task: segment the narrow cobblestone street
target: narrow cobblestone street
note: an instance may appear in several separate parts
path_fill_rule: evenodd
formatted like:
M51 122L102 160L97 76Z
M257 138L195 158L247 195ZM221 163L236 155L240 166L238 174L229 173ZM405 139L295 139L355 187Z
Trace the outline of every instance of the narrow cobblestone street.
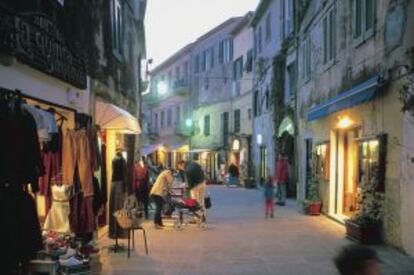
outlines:
M277 207L275 219L265 220L263 213L262 192L258 190L251 190L211 186L209 190L211 194L213 205L208 217L208 228L204 230L196 227L188 227L180 231L172 229L155 230L150 222L145 224L149 245L149 255L145 256L143 241L140 232L136 233L136 249L128 260L125 252L116 254L109 253L107 247L113 242L106 239L101 240L102 248L101 256L102 268L102 274L337 274L331 260L341 246L352 243L344 238L344 228L340 225L325 217L311 217L301 214L295 202L289 201L287 207ZM383 261L385 274L414 274L414 260L391 248L385 247L376 247Z

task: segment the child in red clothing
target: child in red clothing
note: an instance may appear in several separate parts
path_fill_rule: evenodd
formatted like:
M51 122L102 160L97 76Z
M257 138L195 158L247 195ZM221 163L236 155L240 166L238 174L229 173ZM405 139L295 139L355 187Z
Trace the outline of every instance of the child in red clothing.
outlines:
M270 215L270 219L274 217L274 190L273 181L271 176L268 176L264 187L265 207L265 215L267 219Z

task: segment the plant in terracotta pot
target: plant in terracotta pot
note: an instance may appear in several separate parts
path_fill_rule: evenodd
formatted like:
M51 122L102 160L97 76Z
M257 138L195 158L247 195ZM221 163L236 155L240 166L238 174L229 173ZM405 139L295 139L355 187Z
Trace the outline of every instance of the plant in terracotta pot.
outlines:
M371 181L366 181L361 183L360 200L360 210L350 219L345 222L346 227L347 237L364 244L375 244L381 242L381 227L383 215L383 210L384 194L380 192L377 192L377 180L374 176Z
M319 192L320 180L315 176L314 176L308 181L307 188L307 197L303 202L303 208L305 213L309 215L320 215L322 206L322 204Z

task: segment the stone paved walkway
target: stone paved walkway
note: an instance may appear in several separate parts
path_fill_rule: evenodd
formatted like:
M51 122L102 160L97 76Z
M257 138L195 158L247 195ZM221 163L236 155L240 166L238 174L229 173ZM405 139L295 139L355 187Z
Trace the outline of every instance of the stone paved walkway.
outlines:
M208 215L208 228L204 230L190 226L181 231L171 229L159 230L153 229L151 223L146 223L149 245L149 256L145 255L141 236L136 237L136 250L128 260L125 253L113 254L105 248L113 242L106 239L100 240L102 247L101 257L102 267L102 274L257 274L337 274L332 263L332 258L341 246L352 243L344 238L344 227L324 217L311 217L301 214L293 201L289 201L287 207L277 208L275 218L270 220L264 219L263 211L262 192L258 190L251 190L213 186L209 188L214 205ZM384 262L384 268L385 274L414 274L414 259L406 256L393 249L385 247L377 247Z

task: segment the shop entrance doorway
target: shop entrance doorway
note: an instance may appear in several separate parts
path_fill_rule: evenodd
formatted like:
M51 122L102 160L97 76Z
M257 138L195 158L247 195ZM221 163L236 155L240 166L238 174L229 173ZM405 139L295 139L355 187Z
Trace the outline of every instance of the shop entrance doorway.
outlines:
M361 135L361 128L355 128L348 130L336 130L336 149L334 163L335 161L335 178L333 182L334 185L332 189L334 193L334 197L333 214L342 220L351 217L358 209L359 186L358 155L358 140Z

